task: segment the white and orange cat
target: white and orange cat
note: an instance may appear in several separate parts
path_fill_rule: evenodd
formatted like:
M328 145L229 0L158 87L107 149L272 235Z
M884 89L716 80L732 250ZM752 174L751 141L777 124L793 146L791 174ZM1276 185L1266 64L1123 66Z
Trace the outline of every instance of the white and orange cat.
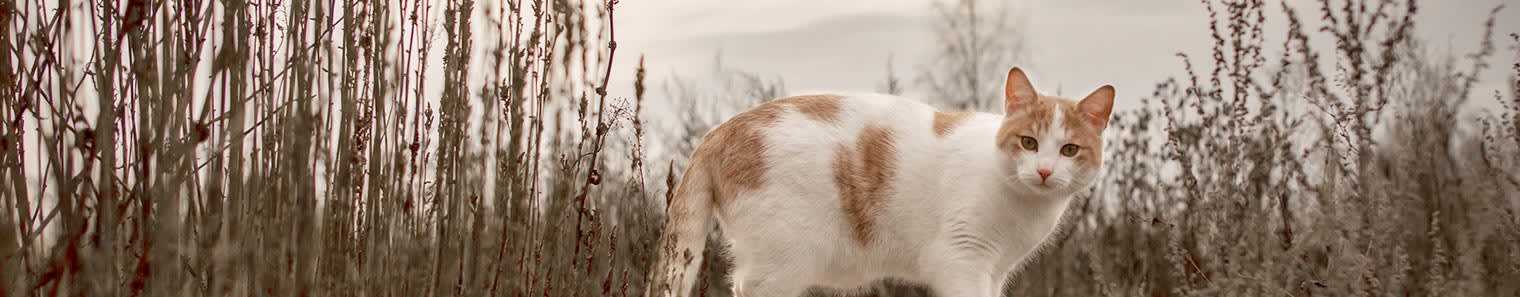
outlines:
M883 279L927 285L937 296L999 296L1006 280L1053 234L1073 194L1088 188L1102 167L1102 134L1108 122L1115 93L1107 84L1079 101L1039 95L1021 69L1012 68L1005 86L1004 114L938 111L920 101L885 95L812 95L777 99L737 115L708 133L699 145L669 207L664 246L670 251L661 261L669 296L687 296L696 282L706 238L715 221L721 226L733 260L733 289L738 296L755 297L799 296L810 288L856 290Z

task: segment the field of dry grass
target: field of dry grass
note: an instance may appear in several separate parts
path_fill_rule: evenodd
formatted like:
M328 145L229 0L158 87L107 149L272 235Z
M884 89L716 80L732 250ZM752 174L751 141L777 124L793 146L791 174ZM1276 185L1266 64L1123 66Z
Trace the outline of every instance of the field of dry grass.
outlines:
M703 81L652 82L638 54L617 51L616 1L371 2L285 0L49 2L0 1L0 190L0 296L640 296L663 287L649 278L667 200L695 138L739 108L785 94L773 81L743 73L723 76L718 95L684 90ZM1188 77L1163 78L1140 109L1119 112L1110 131L1105 177L1071 209L1064 232L1006 290L1015 296L1520 296L1520 179L1520 81L1507 94L1474 92L1479 71L1492 67L1520 74L1520 61L1491 61L1497 51L1520 51L1520 37L1489 26L1480 52L1451 55L1432 51L1412 37L1417 1L1320 0L1319 11L1299 11L1263 0L1205 1L1215 44L1212 52L1179 55ZM724 261L707 261L703 296L727 296ZM646 127L650 116L677 116L685 127L656 138ZM645 113L645 100L674 101L687 109L675 115ZM613 76L635 77L632 94L607 93ZM879 296L918 296L921 289L883 284ZM645 146L655 140L676 151L652 157ZM1268 19L1288 26L1285 36L1268 36ZM637 69L613 68L613 60L640 60Z

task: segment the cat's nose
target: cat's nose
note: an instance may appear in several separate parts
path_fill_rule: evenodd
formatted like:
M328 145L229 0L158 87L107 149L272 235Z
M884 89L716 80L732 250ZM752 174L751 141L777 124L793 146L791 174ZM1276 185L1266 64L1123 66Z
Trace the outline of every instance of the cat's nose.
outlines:
M1041 168L1037 169L1037 171L1038 175L1039 174L1042 179L1042 181L1046 180L1052 173L1052 170L1047 168Z

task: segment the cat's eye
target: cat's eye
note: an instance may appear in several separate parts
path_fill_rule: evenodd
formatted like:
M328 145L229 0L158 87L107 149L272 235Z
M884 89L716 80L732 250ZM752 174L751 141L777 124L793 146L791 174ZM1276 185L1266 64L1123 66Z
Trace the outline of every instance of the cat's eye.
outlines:
M1079 152L1080 148L1079 146L1072 144L1065 144L1061 149L1060 153L1064 156L1069 157L1073 157Z
M1033 138L1025 136L1021 136L1021 145L1024 149L1029 150L1036 150L1037 145L1038 145L1037 141Z

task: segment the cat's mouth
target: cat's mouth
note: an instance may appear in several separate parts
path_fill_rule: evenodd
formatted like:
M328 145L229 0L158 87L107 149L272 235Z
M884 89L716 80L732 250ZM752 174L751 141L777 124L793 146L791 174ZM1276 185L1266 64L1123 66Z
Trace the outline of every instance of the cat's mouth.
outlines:
M1048 194L1057 192L1064 188L1065 183L1055 180L1040 180L1036 179L1034 180L1030 180L1024 183L1034 192L1041 194Z
M1050 181L1044 181L1037 178L1021 178L1017 177L1010 179L1010 182L1014 184L1020 185L1037 194L1044 194L1052 192L1056 190L1058 186Z

